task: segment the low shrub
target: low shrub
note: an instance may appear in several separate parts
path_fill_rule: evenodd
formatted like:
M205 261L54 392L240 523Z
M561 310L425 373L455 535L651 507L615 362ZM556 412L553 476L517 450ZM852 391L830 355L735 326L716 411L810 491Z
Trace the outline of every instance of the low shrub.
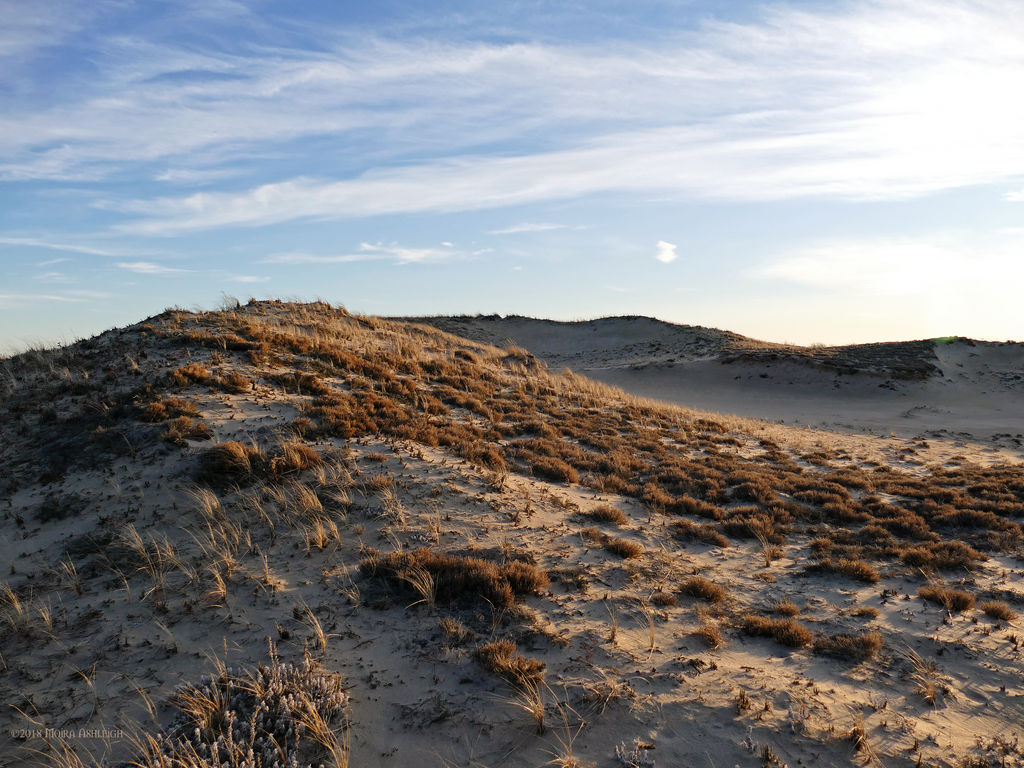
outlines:
M874 657L883 646L883 639L879 632L872 631L862 633L857 635L845 634L818 637L814 643L814 651L818 653L838 658L861 661Z
M317 451L301 442L283 442L266 463L266 473L269 478L275 480L322 465L323 459Z
M215 486L223 486L245 482L252 477L254 465L260 458L260 452L256 447L235 441L229 441L211 447L202 454L200 460L199 479Z
M846 558L836 560L825 558L808 566L805 570L810 573L837 573L867 583L874 584L880 582L880 575L875 568L863 560Z
M986 601L979 604L979 609L987 616L995 620L999 620L1009 622L1015 619L1017 614L1007 603L999 601Z
M516 561L502 565L478 558L437 553L424 547L410 552L395 552L385 556L371 555L360 562L360 571L366 575L382 577L393 587L406 591L410 589L408 581L403 575L418 570L426 571L432 577L437 600L450 602L486 600L496 607L508 607L513 605L517 596L541 591L549 586L548 574L535 566Z
M579 483L579 475L577 470L562 460L553 457L539 456L530 460L529 464L533 475L561 482L572 483Z
M718 626L708 623L702 623L697 630L693 634L700 639L711 649L716 649L722 646L725 641L722 633Z
M226 392L237 394L248 392L252 386L252 382L247 378L234 370L215 380L217 385Z
M485 669L497 675L513 686L524 688L538 685L543 682L546 663L535 659L529 659L518 654L516 644L509 640L500 640L479 647L475 652L476 658Z
M930 543L904 551L901 556L902 563L917 568L947 570L962 568L969 568L986 560L986 556L972 547L959 541L931 542Z
M185 416L180 416L168 422L166 430L162 433L161 438L180 447L185 447L188 440L207 440L212 438L213 434L208 425L200 419L195 419Z
M583 512L585 516L596 522L609 523L618 526L626 524L629 520L620 509L607 504L603 504Z
M645 550L643 546L638 543L626 539L609 537L609 539L602 545L605 550L624 559L632 559L637 558L644 554Z
M695 576L686 580L680 587L679 591L686 595L705 600L711 603L720 603L725 601L728 596L728 591L723 587L703 577Z
M783 645L794 648L809 646L815 638L812 631L792 618L774 618L759 616L748 616L743 621L741 627L748 635L770 638Z
M684 520L673 522L670 528L671 535L677 539L685 541L699 541L714 546L725 548L730 546L728 539L712 525L708 524L694 523Z
M917 595L923 599L941 605L949 611L959 612L973 608L975 604L975 598L967 593L952 588L937 586L926 586L919 588Z
M796 604L787 599L785 599L773 605L773 612L782 616L792 617L800 614L801 610Z

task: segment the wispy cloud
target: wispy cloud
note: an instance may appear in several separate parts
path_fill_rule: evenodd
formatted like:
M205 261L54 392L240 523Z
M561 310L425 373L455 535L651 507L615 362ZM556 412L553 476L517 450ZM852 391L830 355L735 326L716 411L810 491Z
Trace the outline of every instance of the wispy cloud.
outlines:
M115 251L84 245L49 241L34 238L12 237L0 237L0 245L28 247L103 256L113 256L118 255ZM44 262L39 265L56 264L67 259L54 259Z
M386 260L401 264L416 263L451 259L466 256L464 252L447 247L442 249L432 248L411 248L393 244L389 245L362 243L356 252L336 254L317 254L301 252L292 252L273 254L263 259L263 263L290 264L340 264L357 262Z
M562 229L567 225L548 223L522 223L500 229L487 231L487 234L496 235L502 235L526 233L538 232Z
M674 261L679 257L676 251L677 245L669 242L659 240L656 244L655 258L659 261L667 264Z
M49 271L35 275L35 279L41 282L50 283L67 283L72 281L66 274L56 271Z
M144 261L136 261L132 262L120 262L116 264L117 267L134 273L148 275L158 275L179 274L191 271L186 269L168 267L168 266L152 262Z
M635 44L448 43L347 37L336 29L325 29L317 46L222 50L176 47L128 38L103 42L103 77L71 103L9 110L0 120L0 176L15 179L118 173L151 161L176 170L155 172L166 181L216 180L225 162L261 152L287 153L310 173L320 173L322 147L308 157L297 142L310 137L369 160L335 179L296 176L250 190L114 202L111 207L138 218L128 230L152 235L223 226L265 224L305 217L336 218L396 212L469 210L618 191L644 191L735 200L764 200L809 196L859 200L906 198L962 186L1001 182L1024 177L1024 102L1014 96L1024 90L1024 17L1016 0L871 0L807 11L784 5L744 24L716 22ZM485 155L478 148L515 138L519 154Z
M269 282L270 280L270 276L246 275L231 275L228 279L233 282L248 284L253 284Z
M1010 192L1005 195L1005 200L1013 202L1024 202L1024 189L1019 190Z
M72 303L84 301L85 297L72 295L58 294L44 294L22 293L13 294L9 293L0 293L0 307L5 306L20 306L40 302L49 302Z

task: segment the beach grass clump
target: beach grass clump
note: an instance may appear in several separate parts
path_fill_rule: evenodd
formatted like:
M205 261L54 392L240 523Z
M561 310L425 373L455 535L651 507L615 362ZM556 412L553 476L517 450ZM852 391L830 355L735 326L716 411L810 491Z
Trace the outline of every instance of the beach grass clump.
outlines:
M858 634L840 634L829 636L821 636L815 639L813 650L817 653L847 660L861 661L873 658L883 646L883 637L877 630Z
M854 558L842 558L838 559L824 558L807 567L807 573L830 573L839 574L869 584L874 584L880 582L880 574L874 566L860 559Z
M978 607L985 615L994 620L1010 622L1016 618L1017 614L1006 602L990 600L980 603Z
M703 577L695 576L688 579L681 584L679 590L681 593L704 600L710 603L723 603L727 598L729 593L727 589Z
M755 615L751 615L742 620L741 629L749 635L769 638L792 649L811 645L814 640L814 634L809 628L792 618L775 618Z
M170 725L155 736L145 736L137 741L141 753L132 764L144 768L164 768L171 765L187 768L256 768L274 765L347 764L347 751L336 735L350 701L341 676L321 666L307 655L300 663L281 662L272 648L270 664L260 664L256 669L234 670L222 667L198 683L181 685L169 699L176 712Z
M261 458L261 452L257 447L236 441L228 441L211 447L201 454L200 459L199 479L213 486L221 487L233 484L241 484L247 481L253 476L254 468Z
M973 608L975 604L975 598L968 593L948 587L930 585L921 587L916 594L923 599L937 604L952 612L961 612Z
M360 571L366 575L381 577L395 588L408 589L409 583L408 575L412 573L428 573L432 580L435 599L441 602L469 601L473 602L484 600L497 607L509 607L515 603L518 596L537 593L549 586L548 573L533 565L517 561L501 564L482 559L435 552L426 547L409 552L394 552L384 556L371 554L360 562Z
M697 541L714 546L725 548L730 547L729 540L714 526L709 524L695 523L685 520L680 520L673 523L670 528L671 535L678 540L687 541Z
M617 526L621 526L627 523L628 520L624 513L618 508L607 504L602 504L585 511L583 514L590 519L599 523L606 523Z
M512 640L498 640L477 648L474 655L485 669L497 675L513 686L521 688L538 685L543 682L546 664L539 660L527 658L517 653L517 646Z

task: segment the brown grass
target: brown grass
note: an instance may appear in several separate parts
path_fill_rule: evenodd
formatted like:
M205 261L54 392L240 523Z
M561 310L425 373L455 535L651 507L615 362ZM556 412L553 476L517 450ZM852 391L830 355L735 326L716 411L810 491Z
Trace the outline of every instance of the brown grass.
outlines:
M200 419L193 419L187 416L179 416L169 421L165 430L162 434L161 438L180 447L186 447L188 440L201 441L211 439L213 434L208 425Z
M937 586L924 586L918 590L917 595L923 599L941 605L949 611L961 612L973 608L975 604L975 598L967 593L952 588Z
M818 653L842 659L862 661L874 657L883 646L883 639L880 633L872 631L856 635L844 634L818 637L814 643L814 651Z
M793 648L808 646L814 641L814 635L812 631L792 618L774 618L752 615L746 617L741 624L742 630L749 635L770 638L783 645Z
M725 601L728 596L728 591L723 587L712 582L706 578L695 576L686 580L679 588L681 593L704 600L711 603L720 603Z
M607 523L618 526L626 524L629 520L624 513L616 507L607 504L603 504L587 510L582 514L596 522Z
M521 688L542 683L544 679L545 662L534 659L529 659L518 654L516 644L509 640L499 640L479 647L474 654L482 666L487 670L497 675L513 686Z
M782 616L792 617L800 614L801 610L796 604L787 599L785 599L773 605L773 612Z
M382 577L394 587L408 589L408 581L403 575L417 570L429 573L433 580L437 600L447 602L484 600L496 607L508 607L514 604L517 596L539 592L547 588L550 582L547 573L533 565L515 561L502 565L482 559L434 552L425 547L409 552L397 552L384 556L374 555L364 558L360 563L360 571L367 575Z
M253 476L254 462L259 462L260 454L258 448L235 441L230 441L213 446L201 454L199 476L201 480L217 487L246 482Z
M726 548L730 546L728 539L717 530L713 525L696 523L684 520L673 522L670 529L672 537L685 541L698 541L715 546Z
M807 572L814 573L833 573L840 574L865 583L874 584L880 582L880 576L876 568L864 561L859 559L844 558L837 560L825 558L807 567Z
M631 559L640 557L645 551L642 545L626 539L613 537L594 527L590 527L581 531L581 535L589 542L603 549L624 559Z
M725 641L722 633L718 626L710 623L702 623L693 634L700 639L711 649L716 649L724 645Z
M1017 613L1006 603L1001 601L986 601L979 604L979 609L988 617L998 621L1002 621L1011 622L1017 617Z

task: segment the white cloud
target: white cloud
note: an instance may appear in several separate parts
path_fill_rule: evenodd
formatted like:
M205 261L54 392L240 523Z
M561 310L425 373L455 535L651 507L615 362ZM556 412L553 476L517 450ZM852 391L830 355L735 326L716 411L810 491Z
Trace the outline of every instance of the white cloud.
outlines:
M1008 201L1015 202L1024 202L1024 189L1015 191L1009 192L1003 197Z
M233 282L248 284L264 283L269 281L270 277L266 276L246 275L231 275L228 279Z
M514 225L501 229L487 231L487 234L496 235L503 235L547 231L565 228L566 225L547 223L523 223Z
M1024 174L1024 101L1015 97L1024 90L1024 15L1017 0L868 0L805 11L784 5L744 24L714 22L637 46L397 42L343 37L316 49L186 50L123 37L104 47L103 77L75 103L11 109L0 119L0 175L10 179L99 176L148 162L188 162L170 181L221 174L224 161L258 152L303 152L297 141L310 136L366 151L378 166L343 180L295 178L241 192L129 201L111 207L143 217L132 230L151 233L281 221L307 216L333 218L393 212L468 210L618 191L643 191L743 201L809 196L859 200L908 198L951 188L1021 179ZM469 149L525 135L545 135L548 151L509 157L472 157ZM305 168L319 170L319 151ZM181 72L200 73L188 79L170 77Z
M676 249L678 245L660 240L656 244L656 249L655 258L661 262L667 264L675 261L678 257Z
M49 271L35 276L35 279L41 282L51 283L67 283L72 281L66 274L56 271Z
M116 256L116 252L110 250L97 248L90 246L47 241L34 238L12 237L0 237L0 245L4 245L30 247L103 256ZM45 262L41 262L39 266L59 263L68 259L54 259Z
M401 264L416 263L442 260L465 256L464 252L452 250L447 247L443 250L432 248L410 248L393 244L389 245L361 243L357 251L351 253L335 254L314 254L302 252L292 252L273 254L263 259L263 263L292 264L338 264L368 261L381 261L386 260ZM471 255L487 252L479 251Z
M133 262L120 262L115 265L119 268L124 269L138 274L155 275L177 274L191 271L145 261L137 261Z
M75 303L83 301L84 297L58 294L41 294L19 293L15 294L5 293L0 293L0 307L11 306L20 306L27 304L41 302L50 302Z
M228 178L237 175L237 171L226 169L200 169L176 168L159 172L155 177L156 181L161 181L189 185L201 185Z

